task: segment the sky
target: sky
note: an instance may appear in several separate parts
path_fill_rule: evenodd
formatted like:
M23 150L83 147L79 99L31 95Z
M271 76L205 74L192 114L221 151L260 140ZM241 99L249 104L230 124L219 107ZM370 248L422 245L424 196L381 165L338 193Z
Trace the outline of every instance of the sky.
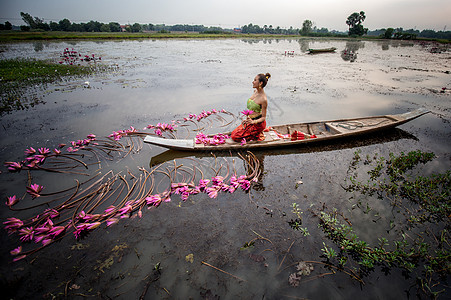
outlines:
M74 23L85 23L92 20L104 23L115 22L122 24L165 24L169 25L180 24L190 24L228 28L241 27L250 23L261 26L268 25L284 28L301 28L304 20L311 20L314 26L331 30L346 31L348 28L345 22L348 16L355 12L364 11L366 16L363 26L372 30L391 27L395 28L414 29L451 30L451 0L443 0L316 0L304 1L296 0L141 0L0 0L0 24L8 21L14 25L25 25L20 16L20 12L28 13L34 17L39 17L47 23L67 18Z

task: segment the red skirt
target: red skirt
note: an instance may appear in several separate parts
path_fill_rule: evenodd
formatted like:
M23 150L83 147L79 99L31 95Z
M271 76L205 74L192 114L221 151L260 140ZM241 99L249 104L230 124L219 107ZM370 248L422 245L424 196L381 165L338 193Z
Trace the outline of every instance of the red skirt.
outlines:
M242 124L237 127L231 134L231 138L235 141L237 142L241 142L243 138L247 141L255 140L259 140L261 135L263 131L266 127L266 121L263 121L263 122L255 124L251 124L243 126Z

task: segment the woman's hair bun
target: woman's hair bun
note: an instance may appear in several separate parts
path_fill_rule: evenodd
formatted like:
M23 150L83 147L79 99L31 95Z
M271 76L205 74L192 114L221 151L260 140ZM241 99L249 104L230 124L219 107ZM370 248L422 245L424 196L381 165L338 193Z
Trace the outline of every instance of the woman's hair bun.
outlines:
M266 79L268 79L272 76L271 75L270 73L266 73L265 75Z

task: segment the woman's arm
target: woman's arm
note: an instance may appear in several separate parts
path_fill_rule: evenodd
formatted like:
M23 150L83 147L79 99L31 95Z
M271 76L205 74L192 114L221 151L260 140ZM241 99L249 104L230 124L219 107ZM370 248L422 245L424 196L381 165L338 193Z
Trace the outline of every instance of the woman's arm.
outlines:
M267 108L267 102L266 98L265 98L261 105L262 106L261 117L257 119L254 120L252 119L248 116L243 122L243 124L247 125L248 124L257 124L265 121L266 120Z

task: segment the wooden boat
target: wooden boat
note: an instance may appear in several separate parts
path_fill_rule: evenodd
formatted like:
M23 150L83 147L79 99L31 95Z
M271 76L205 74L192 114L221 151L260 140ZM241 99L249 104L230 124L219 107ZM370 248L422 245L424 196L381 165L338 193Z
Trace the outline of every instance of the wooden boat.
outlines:
M196 151L244 150L296 146L308 145L314 143L334 140L347 137L367 134L392 128L408 122L429 112L427 109L418 109L413 111L401 114L377 116L314 122L271 126L268 130L264 132L265 138L263 141L250 141L243 145L230 139L226 139L226 143L217 145L212 145L196 144L195 139L175 139L158 137L149 135L145 137L144 142L175 150Z
M331 48L315 49L308 49L309 54L325 53L332 52L336 52L334 51L338 48L332 47Z

